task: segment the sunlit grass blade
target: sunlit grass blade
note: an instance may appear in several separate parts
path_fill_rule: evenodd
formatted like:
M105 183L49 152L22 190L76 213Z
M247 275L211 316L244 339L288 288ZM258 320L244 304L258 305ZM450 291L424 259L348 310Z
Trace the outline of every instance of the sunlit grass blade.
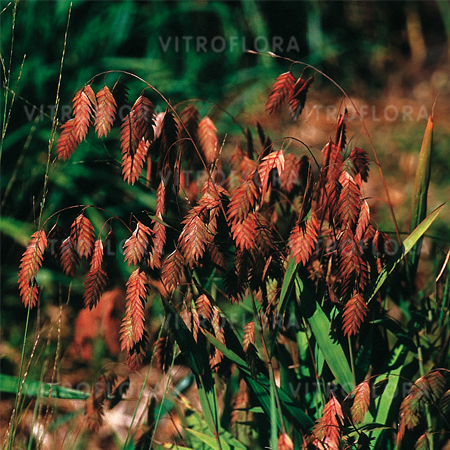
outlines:
M205 335L210 342L237 366L241 373L244 377L248 385L253 392L260 403L266 414L270 415L270 381L267 376L259 372L256 379L252 378L251 370L246 362L238 353L243 353L242 347L238 348L239 344L236 338L234 343L228 338L227 343L228 347L218 340L215 336L204 330ZM295 421L299 429L306 431L310 429L314 424L311 418L305 414L292 397L292 395L277 387L277 393L283 410L283 414L287 414L291 419ZM279 413L274 415L277 421L278 427L282 426Z
M206 348L197 343L194 339L189 329L173 307L169 304L167 300L163 299L163 303L166 313L166 319L182 353L196 378L200 402L202 406L206 421L210 430L216 437L219 449L220 445L218 436L219 422L219 414L214 382L210 368Z
M330 335L331 324L329 319L315 298L313 294L302 281L298 274L296 280L297 294L300 301L301 310L308 322L316 339L320 349L330 369L338 382L348 394L354 388L353 375L341 344L336 338Z
M90 393L62 386L31 380L25 380L22 393L25 396L37 397L35 396L47 397L51 394L52 398L75 400L84 400L89 397ZM16 394L18 386L22 381L17 377L4 374L0 374L0 392L7 393L11 393Z
M429 117L423 139L419 156L411 202L410 233L426 218L428 187L429 189L431 166L431 158L433 146L432 140L433 136L433 112ZM420 251L422 239L420 239L415 246L408 257L408 266L410 279L412 283L416 273L420 255Z
M405 255L409 253L414 246L425 233L437 217L445 205L445 202L427 216L404 241L396 256L391 259L382 270L373 285L366 299L366 303L370 302L374 297L392 272Z
M278 317L282 316L286 310L291 294L293 290L294 286L295 275L297 270L298 264L296 264L294 258L290 258L284 277L279 300L276 313ZM270 355L270 359L273 355L278 335L281 327L281 321L277 321L277 324L273 334L271 350Z
M222 430L220 435L220 439L222 450L246 450L246 447L240 443L228 432ZM198 438L201 441L206 444L212 449L218 449L216 439L212 436L194 429L186 429L186 431Z
M360 427L367 426L373 426L376 424L388 424L394 422L402 397L399 393L402 391L400 389L403 376L407 379L412 375L410 365L406 363L412 358L407 355L411 355L407 347L403 344L399 344L392 350L392 357L387 371L378 376L374 382L374 386L387 380L387 384L385 385L382 393L374 400L375 406L366 413L365 419L365 423L359 425ZM388 433L392 433L392 428L376 427L369 435L372 440L372 448L379 449L384 449L383 443L386 444L384 436Z

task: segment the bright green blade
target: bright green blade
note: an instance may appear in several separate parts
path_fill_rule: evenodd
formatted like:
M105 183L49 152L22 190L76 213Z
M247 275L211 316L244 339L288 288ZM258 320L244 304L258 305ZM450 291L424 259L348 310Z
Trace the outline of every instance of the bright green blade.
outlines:
M268 377L260 372L256 379L252 378L251 371L245 360L236 353L243 353L242 348L237 348L238 342L231 343L227 341L228 348L213 335L205 330L202 331L210 342L228 358L235 363L252 391L254 392L266 414L270 415L270 381ZM313 420L308 416L305 413L301 408L296 405L295 401L290 394L277 387L277 392L283 411L283 413L296 420L298 428L304 431L311 429L314 424ZM279 428L282 425L278 413L275 416Z
M393 430L388 426L394 423L394 421L398 414L399 406L403 397L397 394L401 391L402 379L409 379L413 374L415 369L409 363L413 358L407 347L402 344L397 344L393 350L391 360L386 372L381 374L375 379L374 384L381 383L387 379L387 382L381 394L374 399L374 407L367 412L365 418L365 422L359 425L361 427L368 425L380 424L385 426L377 426L370 432L369 436L372 440L372 448L381 450L385 448L385 437L386 433L391 434Z
M206 347L195 341L190 331L175 309L171 306L167 300L162 299L166 315L166 319L183 355L196 378L199 396L207 424L212 434L218 438L219 420L219 415L214 380L210 369L208 356L206 351Z
M25 380L22 392L24 396L29 396L36 397L34 396L48 397L51 390L51 397L53 398L77 400L86 400L90 395L90 393L53 384L53 385L33 380ZM2 374L0 374L0 392L11 393L16 394L18 386L21 381L18 377Z
M374 283L370 292L367 298L367 303L371 301L400 261L402 260L405 255L409 253L414 246L425 233L440 213L445 204L445 203L436 208L432 213L431 212L425 220L423 220L405 240L402 245L402 247L395 257L390 261L386 265L380 273L377 279Z
M431 166L432 145L433 129L433 114L431 114L428 120L421 147L415 179L413 192L411 201L410 233L426 218L428 187L429 189ZM409 274L411 282L415 279L420 253L421 243L422 238L414 247L408 258L408 264Z
M301 310L310 325L319 347L330 369L338 382L347 394L354 388L353 377L351 370L342 346L338 339L330 334L331 324L329 319L315 298L314 294L309 290L297 274L296 278L297 294L300 301Z

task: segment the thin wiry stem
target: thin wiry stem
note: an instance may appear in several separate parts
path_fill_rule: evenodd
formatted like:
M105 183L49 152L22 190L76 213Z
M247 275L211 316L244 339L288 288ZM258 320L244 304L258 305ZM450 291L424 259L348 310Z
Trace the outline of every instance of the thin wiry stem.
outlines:
M3 143L6 133L7 125L7 115L10 117L12 107L12 103L9 108L9 112L7 114L8 107L8 96L11 77L12 63L14 45L15 29L17 8L18 0L15 0L14 7L12 13L12 23L11 40L11 44L9 60L9 66L7 71L4 59L0 54L1 63L4 75L5 98L3 117L3 121L2 138L0 144L0 160L2 155ZM3 13L6 8L1 12Z
M69 8L68 17L64 41L57 91L56 96L56 106L52 126L52 132L48 147L48 153L45 176L44 181L43 196L40 207L37 229L40 231L48 185L48 176L50 167L51 153L55 135L56 133L57 121L56 117L60 99L59 95L62 76L62 71L65 55L70 18L72 6L72 2ZM11 421L13 427L11 435L14 439L15 429L14 423L18 408L19 402L21 398L23 387L27 376L27 372L23 373L23 369L25 354L29 323L31 306L31 300L28 304L27 316L24 333L22 348L21 360L18 379L22 380L22 384L18 386L18 390L16 396L15 405ZM16 2L14 11L16 10L17 2ZM13 25L15 22L15 11L14 14L14 20ZM30 357L30 364L32 357ZM35 342L36 345L37 340Z

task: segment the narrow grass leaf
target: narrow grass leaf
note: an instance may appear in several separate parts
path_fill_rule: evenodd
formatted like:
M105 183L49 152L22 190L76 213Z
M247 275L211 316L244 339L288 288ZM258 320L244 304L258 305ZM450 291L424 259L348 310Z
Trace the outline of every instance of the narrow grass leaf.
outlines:
M220 437L221 450L233 450L237 449L246 450L246 447L238 441L228 432L224 430L221 430ZM215 437L212 436L194 429L187 428L186 431L199 439L199 440L208 445L213 449L217 449L219 448Z
M432 145L433 127L433 113L429 117L422 143L416 173L411 201L410 233L426 218L428 187L429 189L431 166ZM421 243L422 239L414 246L414 251L412 251L408 258L408 265L410 280L414 280L419 260Z
M208 340L229 359L236 364L239 370L244 377L251 390L254 392L266 414L270 414L270 381L268 377L262 373L258 373L256 380L252 378L251 371L244 359L239 356L236 351L243 353L242 349L229 349L231 344L227 342L228 348L213 335L204 329L203 332ZM294 403L294 399L288 393L277 387L277 392L283 411L283 415L289 414L291 420L295 419L300 429L304 431L311 429L314 423L310 417L306 415L302 409ZM275 415L279 429L281 426L280 414ZM239 345L236 338L236 343L231 345Z
M298 264L296 264L294 258L289 258L289 262L283 280L283 285L282 283L280 298L277 305L276 316L281 317L285 312L295 284L295 275L297 270ZM281 321L277 321L276 327L273 333L273 336L271 349L270 358L272 358L275 347L277 340L278 334L280 330L282 325Z
M437 208L424 219L405 240L396 256L389 262L386 265L382 270L373 285L371 290L368 290L369 294L366 301L366 305L373 299L388 277L406 254L408 254L413 247L425 233L437 217L445 205L445 203Z
M90 396L90 392L85 392L78 390L56 385L52 385L48 383L44 383L33 380L25 380L23 390L23 395L34 397L39 396L44 397L48 397L51 391L51 397L54 398L74 400L85 400ZM22 381L17 377L4 374L0 374L0 392L7 393L16 394L18 385Z
M353 378L351 370L342 346L336 339L330 335L331 324L329 319L315 298L313 294L302 281L298 274L296 277L296 285L301 308L310 325L319 347L330 369L338 382L348 394L354 387Z

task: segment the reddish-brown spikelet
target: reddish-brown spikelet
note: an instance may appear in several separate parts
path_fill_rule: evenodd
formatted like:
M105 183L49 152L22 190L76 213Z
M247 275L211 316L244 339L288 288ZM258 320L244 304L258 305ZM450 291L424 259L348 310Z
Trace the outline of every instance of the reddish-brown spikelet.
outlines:
M291 116L293 120L296 120L302 112L305 104L306 100L307 93L310 86L314 80L314 75L305 81L301 77L297 80L294 86L290 97L289 106Z
M288 243L288 245L295 260L296 264L303 263L301 264L306 265L310 257L318 242L318 238L320 225L315 215L316 214L311 214L311 218L300 224L295 225L291 232Z
M163 180L162 179L157 189L156 202L156 208L155 212L157 216L159 214L162 215L165 213L166 193L166 189L165 184Z
M340 427L343 420L343 415L341 405L331 393L331 397L325 406L321 417L317 422L312 431L312 443L320 448L325 448L328 450L339 450L339 443L341 434Z
M149 266L153 269L161 267L161 259L163 252L163 248L166 241L166 231L165 226L161 223L157 221L152 221L153 226L152 231L153 229L152 249L149 256ZM159 212L155 215L162 221L162 216Z
M243 151L239 145L237 145L230 158L230 163L234 171L232 174L238 174L244 179L249 179L251 174L256 171L258 166L257 162L249 158L247 154Z
M411 388L409 393L403 400L400 406L399 423L399 430L397 436L397 443L399 443L403 437L405 429L413 429L419 422L424 409L425 404L431 404L439 400L444 392L446 381L442 374L438 371L433 371L417 379Z
M361 241L370 222L370 211L368 203L366 200L362 201L362 202L356 229L355 232L355 242L361 242Z
M324 170L328 178L332 177L336 177L336 174L340 173L342 167L343 161L343 156L340 148L336 144L332 142L327 143L322 150L324 168L321 170Z
M32 234L30 241L21 259L20 268L18 275L18 279L20 294L24 305L26 308L30 304L31 309L36 305L39 289L35 279L37 275L38 271L42 264L44 252L47 245L47 238L45 232L42 230Z
M217 129L212 121L209 117L205 116L199 123L198 128L198 136L205 160L207 165L211 164L217 158L219 147L217 135Z
M197 205L188 212L182 223L184 227L178 239L180 250L184 257L185 262L192 268L204 254L207 244L211 241L211 237L205 224L205 220L208 215L208 210L204 207L200 205Z
M220 316L218 308L214 306L212 309L212 324L215 336L222 344L225 344L225 338L223 329L220 325ZM215 347L213 353L211 356L209 361L211 369L214 371L218 370L219 365L223 358L223 353Z
M178 138L178 126L173 114L168 108L164 114L160 137L160 143L158 167L157 169L160 176L165 177L169 173L172 177L174 174L174 170L177 150L175 144Z
M210 301L206 295L202 294L196 299L195 303L198 314L202 316L209 321L212 322L213 316L213 308Z
M359 173L363 181L367 182L368 178L369 168L369 160L367 152L363 148L355 147L350 154L349 158L353 163L354 167L355 175Z
M287 433L283 433L279 436L278 441L278 450L293 450L294 448L293 442L292 440Z
M290 153L291 154L286 155L284 169L281 175L281 189L288 193L292 191L295 186L300 184L300 162L294 154Z
M360 191L359 187L351 175L349 175L346 171L342 171L339 180L342 187L339 198L337 211L342 227L351 226L356 222L360 211L361 205Z
M74 135L78 144L86 137L91 119L97 106L97 103L95 95L91 87L87 85L77 92L73 100L74 128Z
M254 321L250 321L244 326L243 343L243 351L247 351L249 344L254 344L256 336L255 325Z
M91 391L91 394L86 401L84 424L91 432L96 432L103 423L103 406L104 402L113 389L118 377L113 373L101 376L94 384Z
M193 338L197 342L198 337L198 333L200 326L200 321L198 313L196 309L194 308L190 308L192 309L185 308L182 313L183 320L184 322L192 333Z
M103 290L107 282L107 276L106 272L103 268L103 247L102 240L99 239L95 241L93 254L89 272L86 277L84 295L84 307L91 309L97 305Z
M250 249L253 247L255 240L255 231L257 223L255 213L250 213L244 221L240 222L236 222L231 225L231 232L237 248L241 250Z
M116 100L115 100L113 95L107 86L105 86L96 94L97 103L97 107L95 121L95 130L99 138L107 136L114 122L117 106Z
M136 146L142 139L151 142L154 138L154 131L153 127L154 121L154 107L151 101L147 98L141 95L135 102L131 110L133 121L133 126L132 130L133 134L133 141Z
M76 251L76 249L71 237L67 237L61 244L59 251L59 257L64 273L68 276L75 277L77 268L79 264L79 257Z
M248 157L244 151L242 149L239 143L235 146L235 147L230 157L229 162L231 166L234 171L240 171L242 161L244 157Z
M155 352L156 364L160 371L167 373L170 368L172 362L173 356L173 344L169 336L163 336L156 342L156 348Z
M163 127L163 124L165 113L160 113L156 114L154 119L153 130L154 137L155 141L157 139L161 136Z
M131 371L136 372L141 369L143 365L144 353L127 353L126 363L128 367Z
M368 282L370 274L369 271L368 264L363 257L361 243L356 241L351 229L347 228L343 233L338 242L338 254L339 258L338 265L338 270L341 287L341 295L346 300L353 296L355 290L360 292L364 292L364 289Z
M232 193L230 202L228 208L228 220L231 224L244 221L254 206L258 197L258 193L257 188L251 177L243 183Z
M78 144L74 128L75 120L72 118L65 123L61 127L61 132L57 142L56 151L58 158L64 160L68 159L75 150Z
M426 432L420 436L417 441L417 442L414 447L414 450L429 450L432 448L431 444L433 437L430 432Z
M164 261L161 268L161 275L162 283L169 294L181 283L184 273L183 269L185 264L183 256L177 249L169 255L167 257Z
M199 115L198 111L194 105L190 103L181 113L181 122L184 126L180 125L178 132L179 145L181 152L185 154L186 158L195 166L195 163L198 162L198 156L194 146L197 141L198 133Z
M126 311L125 316L122 322L120 333L121 350L130 352L133 348L142 338L144 334L144 323L145 319L144 314L144 309L147 293L147 277L145 273L138 268L130 276L127 282L126 307Z
M149 243L149 237L151 236L152 230L137 220L137 224L135 230L130 238L126 240L123 247L124 251L124 260L129 264L137 265L140 263L147 251Z
M89 258L93 250L95 237L94 233L94 229L90 221L84 214L80 214L71 225L70 236L71 240L74 245L75 250L79 258L86 257L84 258Z
M350 410L351 416L354 423L358 423L362 422L369 408L370 404L370 386L367 380L358 385L354 388L351 394L354 394L353 404Z
M278 76L273 85L271 93L269 95L265 108L266 111L270 114L278 111L286 100L286 99L290 98L293 92L295 83L295 78L290 71Z
M84 421L83 425L92 433L97 432L103 423L103 403L96 398L95 397L94 392L86 399L85 410Z
M281 177L284 169L285 161L284 154L281 148L279 151L270 153L264 157L259 165L258 169L258 173L260 178L261 185L261 200L263 203L265 195L267 191L269 181L269 176L272 170L276 169L279 177Z
M367 312L367 306L362 295L358 293L354 293L354 294L350 300L348 300L345 306L343 316L343 322L342 326L344 335L349 336L353 334L357 334L362 323L363 322Z
M134 104L129 114L124 117L121 130L122 170L125 179L128 183L133 184L139 176L141 170L148 150L149 144L154 138L154 133L153 129L154 117L153 104L145 97L141 95ZM141 144L142 140L145 143Z
M130 153L127 148L125 152L123 147L122 150L122 171L123 179L129 184L134 185L137 180L138 180L146 159L149 147L149 142L142 139L139 143L136 150L134 154Z
M347 108L345 108L344 114L340 114L338 120L337 119L336 134L335 141L336 145L341 152L345 147L346 145L346 123L345 121L347 113Z

